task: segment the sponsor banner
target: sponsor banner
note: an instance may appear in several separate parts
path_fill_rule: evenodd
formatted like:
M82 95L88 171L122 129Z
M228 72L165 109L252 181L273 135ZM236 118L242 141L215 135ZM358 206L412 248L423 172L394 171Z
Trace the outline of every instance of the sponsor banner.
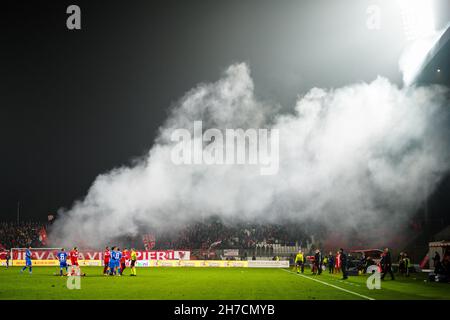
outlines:
M32 266L59 266L60 264L58 260L32 260ZM82 266L102 266L102 261L100 260L78 260L79 265ZM25 266L25 260L14 260L13 263L14 266ZM71 265L70 261L67 262L68 266L70 266ZM12 264L10 260L10 262L10 267Z
M135 266L138 267L149 267L150 265L148 260L137 260Z
M234 267L243 268L248 267L248 261L237 261L215 260L150 260L146 263L143 261L139 261L138 266L158 267Z
M35 250L33 249L31 250L33 261L44 260L57 260L57 255L60 250L41 250L37 249ZM103 253L99 251L83 251L79 253L79 260L101 260ZM13 258L16 262L16 260L25 260L25 250L13 250ZM69 253L70 249L66 252Z
M185 260L190 260L190 251L180 250L165 250L163 251L136 251L137 256L137 260L178 260L176 259ZM58 250L47 250L31 249L33 260L57 260L57 256ZM79 260L103 260L103 251L79 251ZM13 260L25 260L25 250L13 250Z
M80 260L78 261L80 266L103 266L103 261L101 260ZM69 264L70 266L70 262L69 260ZM59 263L58 264L59 266Z
M227 264L226 267L248 267L248 261L226 261Z
M59 264L58 260L32 260L32 266L59 266ZM25 260L21 260L23 259L19 260L14 260L12 263L13 266L25 266Z
M289 261L273 261L259 260L241 261L219 260L136 260L136 267L205 267L228 268L289 268ZM32 266L59 266L59 260L32 260ZM78 260L80 266L103 266L103 261L101 260ZM9 265L20 266L25 266L25 260L14 260L12 265L11 260ZM0 265L6 266L6 260L0 260ZM68 265L70 266L70 261L68 261Z
M194 260L190 261L180 261L180 266L185 267L197 267L201 266L202 261L197 260Z
M237 249L224 249L223 252L224 252L224 256L229 257L235 257L239 256L239 250Z
M190 251L180 250L166 250L164 251L137 251L137 260L171 260L190 260Z
M280 261L260 260L249 260L248 263L248 267L251 268L289 268L289 261Z

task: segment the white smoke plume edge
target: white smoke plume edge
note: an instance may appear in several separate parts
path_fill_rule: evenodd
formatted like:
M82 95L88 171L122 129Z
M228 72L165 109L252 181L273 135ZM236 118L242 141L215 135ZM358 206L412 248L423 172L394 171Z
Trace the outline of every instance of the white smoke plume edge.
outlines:
M259 101L254 94L254 84L247 64L233 64L225 71L223 77L215 83L201 84L187 93L175 107L147 156L131 166L120 167L97 177L84 199L75 203L70 210L61 209L49 237L53 243L61 245L85 244L91 247L98 247L116 237L136 233L143 226L166 230L212 215L218 215L226 220L233 217L275 222L282 218L301 222L310 219L323 223L343 234L355 229L366 236L374 235L387 217L391 228L396 228L415 212L449 169L449 151L445 127L447 116L446 89L439 86L401 89L380 77L370 83L359 83L332 90L313 88L305 95L299 98L291 114L279 114L279 107ZM173 165L169 154L174 144L169 140L172 130L178 128L191 128L194 120L202 120L205 128L277 128L280 133L280 166L278 174L273 176L261 176L255 167L244 165Z

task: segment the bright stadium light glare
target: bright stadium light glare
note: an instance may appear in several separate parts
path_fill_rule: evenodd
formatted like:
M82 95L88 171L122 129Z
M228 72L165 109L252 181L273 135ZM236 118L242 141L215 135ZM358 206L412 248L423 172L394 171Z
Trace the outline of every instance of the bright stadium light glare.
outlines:
M435 24L435 20L433 6L433 2L428 0L397 0L400 11L405 37L407 43L400 59L399 66L403 74L403 81L405 85L411 85L419 72L427 54L437 42L439 38L445 30L436 31Z
M431 1L427 0L397 0L398 4L400 8L403 25L405 36L408 40L415 40L432 34L435 30L435 24Z

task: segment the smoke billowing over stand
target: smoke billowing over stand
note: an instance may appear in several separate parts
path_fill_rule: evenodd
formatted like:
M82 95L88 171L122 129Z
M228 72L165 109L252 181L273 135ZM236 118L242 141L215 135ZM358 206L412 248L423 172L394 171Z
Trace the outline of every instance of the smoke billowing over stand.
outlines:
M315 224L326 227L330 235L338 233L342 238L355 237L371 243L380 236L380 230L384 230L383 237L385 241L405 226L449 168L449 149L446 140L448 113L447 89L438 86L399 88L381 76L369 83L356 83L340 88L324 89L315 87L299 98L290 113L280 113L278 106L260 100L256 97L249 66L243 62L229 66L217 82L200 84L185 94L174 107L153 146L143 158L129 166L119 167L98 176L83 199L74 203L70 209L61 209L50 234L50 241L60 245L84 244L91 247L99 247L118 237L137 234L149 228L163 233L215 215L228 223L238 218L242 220L275 223L286 221ZM203 121L204 130L212 127L220 130L259 128L279 130L279 171L276 175L261 176L257 165L175 165L171 160L171 152L175 144L170 139L172 131L181 127L192 131L194 121Z

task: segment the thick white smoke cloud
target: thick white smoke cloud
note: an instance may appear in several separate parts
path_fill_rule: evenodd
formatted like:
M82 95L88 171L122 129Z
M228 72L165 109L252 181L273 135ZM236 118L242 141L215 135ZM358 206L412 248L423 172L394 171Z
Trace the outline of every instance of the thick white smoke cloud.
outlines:
M444 132L446 113L445 89L439 87L399 89L384 78L378 78L370 83L360 83L332 90L312 89L298 100L292 114L279 114L279 108L259 101L254 95L254 85L247 64L236 64L229 67L219 81L209 84L201 84L187 93L177 104L145 159L132 166L118 168L97 177L84 200L75 203L70 210L62 210L49 237L57 244L97 246L108 242L112 237L136 233L143 225L162 229L212 215L274 221L280 218L287 218L302 222L309 217L345 231L354 228L369 233L387 216L391 222L401 222L414 213L449 167L449 151ZM173 165L170 156L174 143L169 140L172 130L178 128L192 128L194 120L203 120L204 128L277 128L280 133L280 167L277 175L261 176L257 167L248 165Z

